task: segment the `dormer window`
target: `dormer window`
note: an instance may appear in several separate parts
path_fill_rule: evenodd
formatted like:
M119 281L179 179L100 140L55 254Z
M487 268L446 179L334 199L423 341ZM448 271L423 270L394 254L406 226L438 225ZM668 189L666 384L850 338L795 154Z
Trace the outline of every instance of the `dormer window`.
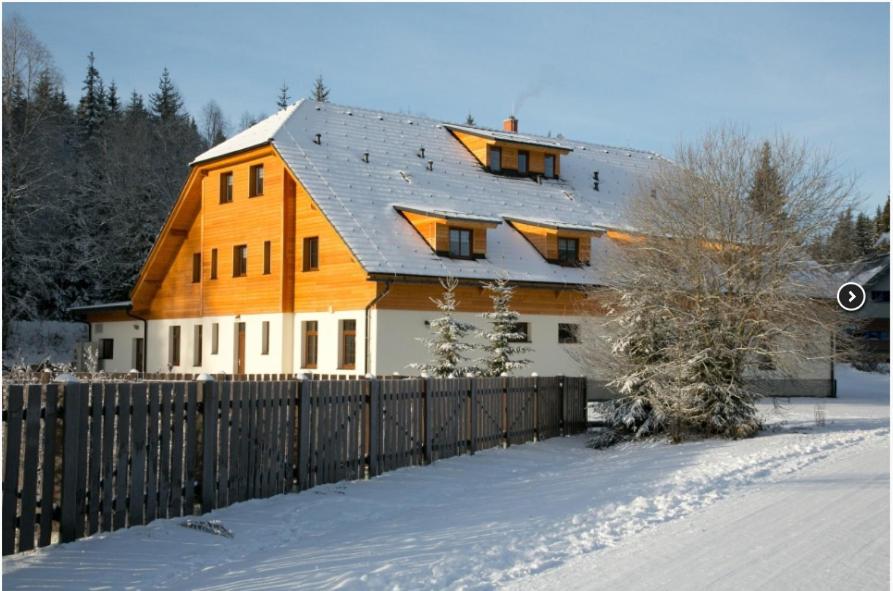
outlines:
M500 147L491 146L488 151L488 164L490 171L495 172L501 172L502 168L501 165L502 155L502 151Z
M579 256L579 239L575 238L558 237L558 263L564 266L574 266L578 265L580 261Z
M555 156L547 153L544 157L544 176L547 178L556 178L555 169Z
M525 151L518 151L517 169L518 173L522 175L527 175L529 168L528 164L529 158L529 153Z
M454 258L472 258L472 241L473 235L472 230L456 228L449 228L449 255Z

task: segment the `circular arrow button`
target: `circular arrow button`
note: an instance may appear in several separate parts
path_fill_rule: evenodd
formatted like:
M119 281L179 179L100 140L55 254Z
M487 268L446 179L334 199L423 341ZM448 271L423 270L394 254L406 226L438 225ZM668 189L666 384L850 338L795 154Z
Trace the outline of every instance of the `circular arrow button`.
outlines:
M866 294L864 288L857 283L849 282L842 285L837 292L837 301L839 306L844 310L850 312L857 311L865 304L866 298Z

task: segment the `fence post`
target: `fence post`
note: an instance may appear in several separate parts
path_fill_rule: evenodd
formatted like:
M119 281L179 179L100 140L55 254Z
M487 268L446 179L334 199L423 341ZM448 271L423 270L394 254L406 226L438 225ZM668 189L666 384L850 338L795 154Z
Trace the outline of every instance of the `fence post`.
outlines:
M368 407L369 415L368 424L369 444L368 448L369 458L369 476L372 477L379 475L379 449L381 420L380 413L380 382L377 377L369 378L369 403Z
M432 431L433 415L433 406L430 401L430 396L433 389L433 379L429 377L423 381L423 399L424 413L425 461L427 465L433 462L433 435Z
M560 436L567 436L566 419L567 397L567 379L565 375L560 376L561 399L560 410L561 408L560 421Z
M217 385L213 378L207 374L201 374L198 379L198 387L203 406L202 462L202 497L201 501L202 513L207 513L215 508L217 444L217 416L218 412Z
M77 378L70 374L62 374L56 378L56 382L63 386L63 423L62 476L60 530L60 541L64 543L76 540L76 527L77 519L84 517L77 514L78 456L79 442L81 437L80 420L81 414L80 410L81 394Z
M507 374L503 372L500 379L502 392L501 395L501 421L503 441L503 448L507 448L509 445L508 428L508 404L507 381L508 381Z
M535 442L539 441L539 378L537 373L533 372L531 375L533 378L533 441Z
M477 446L477 423L476 419L477 401L477 378L474 377L469 378L470 383L469 394L469 412L468 414L469 418L470 454L474 456Z
M310 436L310 393L312 384L309 376L305 374L297 376L298 381L299 401L299 427L298 436L299 440L298 469L298 486L299 490L305 490L309 488Z

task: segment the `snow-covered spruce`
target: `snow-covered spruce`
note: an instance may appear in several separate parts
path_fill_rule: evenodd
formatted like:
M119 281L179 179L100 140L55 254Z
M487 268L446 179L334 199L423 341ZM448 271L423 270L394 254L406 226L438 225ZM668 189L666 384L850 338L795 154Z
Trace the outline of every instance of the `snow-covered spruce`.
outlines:
M473 349L473 345L465 340L469 334L477 330L474 325L457 320L454 315L458 303L454 294L459 281L451 277L440 281L444 291L440 299L431 298L431 300L444 315L429 322L429 327L432 333L431 338L418 338L431 353L431 361L424 363L414 363L407 366L434 377L457 377L479 372L470 362L465 354Z
M525 335L516 331L520 315L509 307L515 290L504 277L482 285L488 291L493 305L493 310L482 314L482 317L489 321L491 327L489 331L483 330L478 334L486 341L482 348L486 356L478 360L478 366L482 376L498 376L522 369L529 364L531 360L517 357L532 351L530 347L514 344L525 339Z

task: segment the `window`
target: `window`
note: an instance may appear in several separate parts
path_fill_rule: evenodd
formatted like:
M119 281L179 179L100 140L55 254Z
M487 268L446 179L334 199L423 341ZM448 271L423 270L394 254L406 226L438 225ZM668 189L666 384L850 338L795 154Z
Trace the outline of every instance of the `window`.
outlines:
M254 197L263 195L264 168L263 165L255 165L250 168L250 179L249 196Z
M132 367L139 372L145 371L144 364L144 350L145 344L143 338L133 338L133 360Z
M872 290L871 293L871 300L874 302L890 302L890 291Z
M555 156L548 154L544 156L544 176L547 178L556 178L555 169Z
M193 366L201 366L202 362L202 325L196 325L194 328L194 339L193 362Z
M531 342L530 340L529 323L523 322L518 322L512 324L511 332L520 335L513 338L509 340L512 342Z
M560 264L570 266L579 264L579 258L578 254L579 242L577 238L566 238L558 237L558 260Z
M267 275L271 274L271 241L264 241L264 255L263 274Z
M317 270L319 266L318 257L318 237L309 237L303 239L303 271L310 271Z
M233 201L233 173L231 172L221 174L220 179L220 198L219 200L221 204L225 203L229 203Z
M501 172L501 163L502 153L501 148L497 147L490 147L488 152L489 158L489 169L493 172Z
M216 248L211 250L211 260L210 279L217 279L217 267L218 253Z
M457 258L472 258L472 231L465 229L450 228L449 233L449 256Z
M247 245L236 245L233 250L233 277L243 277L247 275Z
M219 323L212 323L212 333L211 350L211 354L214 355L218 354L219 336Z
M262 321L262 342L261 355L269 355L270 331L270 321Z
M302 367L314 370L317 366L318 352L318 325L317 321L303 321L304 331L303 362Z
M175 325L170 327L169 332L169 365L174 366L180 366L180 326Z
M562 323L558 323L558 343L570 344L579 342L579 324Z
M201 279L201 253L194 253L192 263L192 283L200 283Z
M109 360L113 359L114 355L114 339L108 338L104 338L100 340L99 347L99 360Z
M523 151L518 153L518 160L517 169L518 173L524 175L528 174L528 166L529 154Z
M341 320L341 362L340 367L343 369L354 369L356 361L356 320Z

